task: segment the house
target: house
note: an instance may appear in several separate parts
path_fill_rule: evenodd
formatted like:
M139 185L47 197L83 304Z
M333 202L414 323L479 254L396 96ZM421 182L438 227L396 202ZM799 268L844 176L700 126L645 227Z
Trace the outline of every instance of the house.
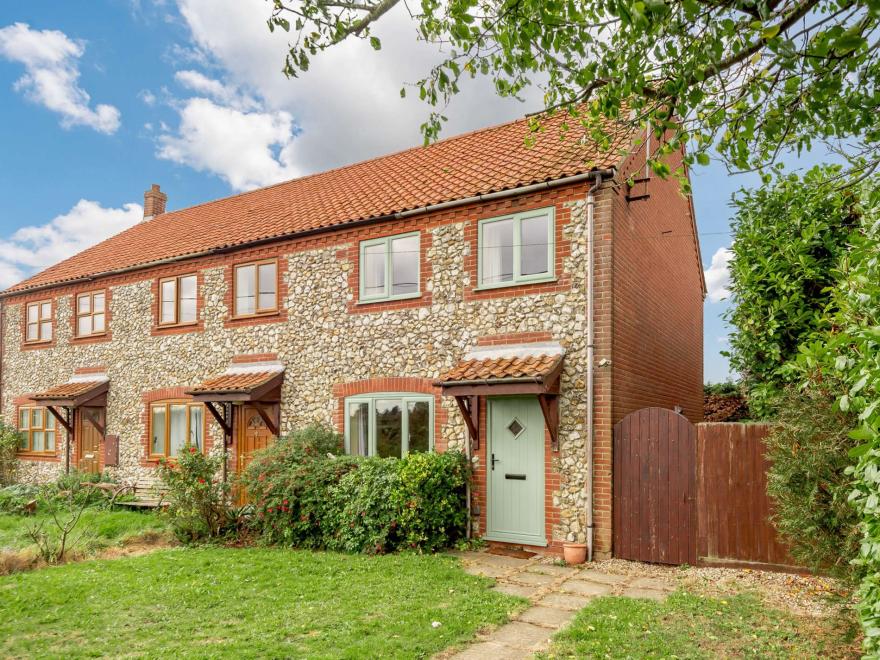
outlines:
M649 405L680 409L694 422L702 411L702 305L705 292L692 206L674 179L645 178L645 150L632 134L604 153L572 127L561 137L557 117L527 144L528 122L519 121L169 213L166 195L155 185L146 192L143 222L6 290L2 295L2 412L22 430L21 471L28 481L47 480L70 469L106 472L121 480L149 479L161 457L173 456L188 442L204 451L227 453L226 472L240 472L252 452L297 427L325 421L344 433L347 452L397 457L411 451L461 449L470 453L477 469L471 504L476 530L487 539L558 551L565 540L589 540L598 555L611 551L612 424L631 411Z

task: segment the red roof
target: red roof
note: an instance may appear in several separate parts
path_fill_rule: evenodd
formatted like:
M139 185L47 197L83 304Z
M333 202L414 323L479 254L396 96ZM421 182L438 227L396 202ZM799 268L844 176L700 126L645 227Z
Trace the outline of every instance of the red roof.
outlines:
M269 371L265 372L229 373L214 377L191 389L190 393L196 394L201 393L229 393L250 392L277 377L280 372L276 371Z
M76 398L91 391L102 385L107 381L76 381L57 385L44 392L30 396L34 400L72 398Z
M617 165L631 139L623 135L610 151L601 151L574 120L565 133L558 129L565 116L561 114L545 122L543 132L533 134L534 143L526 145L530 132L525 119L457 136L424 146L153 217L7 289L11 292L52 285L117 270L148 265L158 261L285 236L304 231L331 227L435 204L562 178Z
M537 381L542 381L554 371L563 358L561 354L554 355L538 355L522 357L504 357L464 360L440 377L436 382L440 384L469 381L488 381L511 378L520 379L533 379Z

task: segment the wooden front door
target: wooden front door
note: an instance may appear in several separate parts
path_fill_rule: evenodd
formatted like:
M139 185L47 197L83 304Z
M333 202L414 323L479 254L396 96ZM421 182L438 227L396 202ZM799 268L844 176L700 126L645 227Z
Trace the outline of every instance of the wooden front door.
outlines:
M488 484L487 539L541 546L546 545L545 522L544 462L545 452L545 421L536 397L489 398L488 417Z
M238 419L237 465L236 470L239 475L243 473L252 460L253 453L267 447L275 440L275 436L269 430L256 408L245 405L240 408ZM236 498L239 505L247 503L247 494L243 488L239 488Z
M76 438L78 446L78 455L77 469L84 473L100 473L100 453L102 449L103 436L96 426L89 420L93 418L103 426L104 422L104 408L91 408L89 409L81 409L77 411L77 417Z

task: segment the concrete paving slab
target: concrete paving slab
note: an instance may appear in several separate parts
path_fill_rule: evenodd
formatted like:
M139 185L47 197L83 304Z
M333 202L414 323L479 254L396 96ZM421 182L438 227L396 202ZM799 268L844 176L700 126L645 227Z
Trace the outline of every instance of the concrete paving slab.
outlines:
M568 624L575 617L575 612L569 610L539 605L530 608L524 611L517 619L521 621L554 629L557 629Z
M571 567L552 564L547 564L539 563L526 567L526 571L559 577L565 577L572 576L578 572L578 569Z
M525 650L533 650L539 645L545 643L553 633L553 630L520 621L514 621L499 628L492 633L488 641L498 642L510 647Z
M594 597L589 595L566 593L550 593L539 600L537 605L545 606L577 611L586 606Z
M527 650L514 648L494 641L488 641L475 644L453 656L451 660L519 660L531 657L531 652Z
M675 585L661 579L648 577L640 577L632 580L628 585L630 587L645 589L650 589L670 592L675 590Z
M582 570L578 575L578 579L587 580L603 584L612 585L617 585L626 582L629 578L628 576L605 573L603 572L590 569Z
M628 588L623 590L621 595L625 597L637 599L648 599L658 601L663 601L667 597L668 592L650 589Z
M560 591L589 596L602 596L610 594L613 591L611 585L577 579L572 579L567 581L561 586Z
M529 564L533 560L499 555L495 555L487 553L479 553L473 557L468 557L468 561L472 561L482 564L497 566L502 566L512 568L520 568Z
M524 585L505 582L500 582L492 588L496 591L510 595L526 598L532 598L540 589L540 587L536 585Z
M550 584L554 582L558 579L556 576L527 572L523 571L509 576L508 580L524 584L542 586Z

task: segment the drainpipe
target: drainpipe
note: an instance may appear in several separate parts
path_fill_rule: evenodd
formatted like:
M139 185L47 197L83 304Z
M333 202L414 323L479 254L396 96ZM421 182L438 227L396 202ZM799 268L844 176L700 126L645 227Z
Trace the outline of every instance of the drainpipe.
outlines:
M594 214L595 202L594 191L600 187L604 176L614 176L614 169L594 172L586 200L587 220L587 340L586 377L587 401L586 423L587 431L586 445L587 461L587 492L586 533L588 561L593 562L594 532L594 518L593 495L594 467L593 453L594 437L594 326Z

